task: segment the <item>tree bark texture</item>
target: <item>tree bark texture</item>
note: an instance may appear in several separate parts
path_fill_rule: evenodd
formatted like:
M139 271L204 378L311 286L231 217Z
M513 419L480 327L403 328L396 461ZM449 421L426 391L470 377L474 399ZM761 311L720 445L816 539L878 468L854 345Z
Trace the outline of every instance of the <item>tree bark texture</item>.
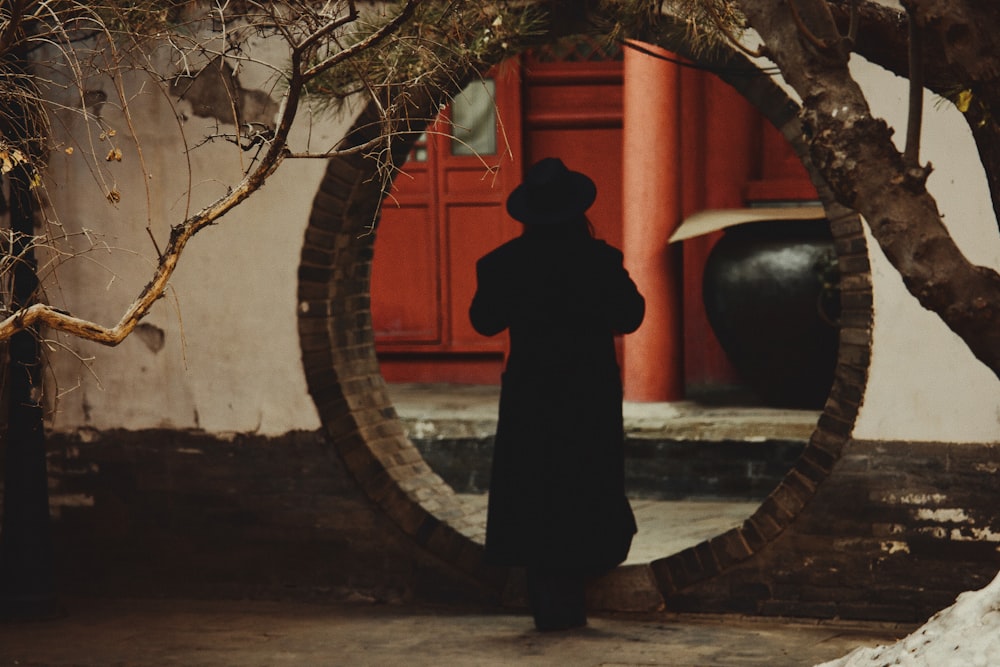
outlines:
M7 427L3 434L4 456L4 498L0 539L0 619L28 619L49 617L56 609L53 564L54 555L49 526L48 482L43 407L40 401L42 393L42 357L37 331L28 329L17 332L10 339L6 378L8 382ZM11 228L14 233L13 254L19 259L14 269L13 288L13 308L26 305L35 299L38 282L35 257L30 245L33 237L32 195L29 189L29 177L24 173L10 179L10 206Z
M765 44L768 56L777 64L786 80L803 99L800 115L812 160L841 203L859 212L866 220L875 238L912 293L924 307L940 315L943 321L965 341L974 354L1000 378L1000 276L992 269L972 264L961 252L944 226L936 202L924 187L929 168L907 169L891 138L893 131L884 121L873 117L863 92L847 70L849 44L842 39L830 8L824 0L740 0L739 4ZM980 72L993 71L985 65Z
M945 18L937 17L941 7L930 8L926 2L910 2L917 20L924 33L924 83L926 88L954 102L965 96L960 107L971 130L988 180L995 214L1000 225L1000 125L995 120L997 115L994 110L1000 109L1000 88L995 72L1000 51L996 44L1000 28L1000 7L991 2L970 7L971 3L947 3L947 7L955 9ZM908 76L906 56L907 48L906 13L872 2L862 2L855 7L859 27L854 49L856 53L902 77ZM850 0L833 0L829 5L838 23L845 32L850 14ZM954 44L956 36L969 43Z

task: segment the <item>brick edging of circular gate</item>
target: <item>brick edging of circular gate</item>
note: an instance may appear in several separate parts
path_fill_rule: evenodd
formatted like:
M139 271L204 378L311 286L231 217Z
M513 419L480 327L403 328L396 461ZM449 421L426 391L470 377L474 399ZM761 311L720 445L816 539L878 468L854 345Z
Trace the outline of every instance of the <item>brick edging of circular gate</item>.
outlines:
M374 226L384 193L378 162L359 153L331 159L316 195L303 246L298 278L298 329L307 384L331 443L368 497L416 543L497 592L511 586L510 572L482 564L481 519L431 470L406 435L389 398L376 358L370 308L369 280L375 240ZM849 437L864 393L870 356L872 309L871 277L864 234L858 215L833 203L820 179L813 177L827 210L839 258L842 308L839 357L834 384L818 424L800 459L754 514L740 526L693 547L643 565L621 567L594 584L589 594L594 607L625 611L656 610L669 597L751 558L785 531L831 471ZM724 77L780 129L809 168L794 107L781 88L767 77L740 75L733 62L748 72L749 62L733 53L709 65L726 66ZM375 109L368 107L354 124L356 134L376 125ZM411 143L397 140L394 151L400 164Z

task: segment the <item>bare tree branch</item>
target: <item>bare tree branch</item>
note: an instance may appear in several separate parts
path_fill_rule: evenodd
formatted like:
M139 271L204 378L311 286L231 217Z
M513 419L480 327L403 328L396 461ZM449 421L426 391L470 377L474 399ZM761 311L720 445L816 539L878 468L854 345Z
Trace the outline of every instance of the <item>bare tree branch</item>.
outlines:
M911 9L908 13L908 29L909 41L908 45L909 77L908 119L905 148L903 157L904 163L908 169L919 168L919 155L922 124L924 79L923 74L923 32L913 11Z
M467 45L453 45L444 40L431 46L425 71L388 71L383 82L371 83L366 67L357 67L355 76L381 106L381 121L370 137L354 137L322 153L293 153L287 142L308 85L335 68L380 48L379 54L365 58L377 63L382 52L394 49L401 53L430 44L402 33L426 0L405 0L395 14L357 40L343 47L340 31L356 23L360 16L353 0L343 0L338 4L280 6L269 3L245 3L257 13L228 14L224 6L216 7L211 15L220 32L201 41L195 36L188 37L190 51L225 66L225 58L233 57L239 62L253 60L242 51L247 37L265 30L278 37L288 49L289 63L280 72L285 84L274 128L248 135L245 143L235 98L230 100L235 131L232 135L219 131L205 140L222 139L235 142L243 149L256 148L260 152L243 171L243 178L212 203L172 226L168 243L162 248L156 243L148 218L146 227L157 253L153 274L114 326L105 326L74 315L54 305L39 303L27 305L0 322L0 341L37 324L113 347L127 338L165 292L188 242L205 227L212 225L258 190L288 157L324 157L351 152L375 153L386 166L383 177L387 186L393 172L392 135L428 122L444 90L457 90L482 63L492 64L508 46L484 41L481 48L490 55L481 60ZM67 21L83 18L93 27L86 35L104 34L111 46L103 51L109 59L98 68L109 73L129 135L135 138L141 171L147 173L138 133L121 75L130 66L156 77L156 64L146 56L151 43L128 29L129 14L111 3L112 16L122 24L126 40L139 57L129 66L113 44L114 32L104 24L97 10L70 3L67 15L54 14L40 30L55 35L78 86L87 76L78 61ZM488 35L504 26L476 3L453 2L437 6L439 14L464 30ZM117 199L117 187L105 182L103 190ZM464 11L484 24L463 23ZM96 145L89 148L94 164L99 164ZM183 61L187 54L171 39ZM194 36L198 26L192 22L187 31ZM153 207L147 184L147 211ZM239 92L235 85L227 89L231 96ZM96 169L95 176L103 179L103 170ZM443 28L435 25L429 36ZM385 46L389 39L395 39L395 45Z

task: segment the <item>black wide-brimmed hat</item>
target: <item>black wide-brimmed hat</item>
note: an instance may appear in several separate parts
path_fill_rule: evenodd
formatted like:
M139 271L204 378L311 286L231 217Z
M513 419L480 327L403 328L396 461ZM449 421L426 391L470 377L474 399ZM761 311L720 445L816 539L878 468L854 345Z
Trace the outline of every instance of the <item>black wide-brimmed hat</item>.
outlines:
M593 180L583 173L569 170L560 159L550 157L538 161L527 172L523 182L512 191L506 202L507 210L511 217L525 224L558 224L570 221L582 215L593 203L596 197L596 186Z

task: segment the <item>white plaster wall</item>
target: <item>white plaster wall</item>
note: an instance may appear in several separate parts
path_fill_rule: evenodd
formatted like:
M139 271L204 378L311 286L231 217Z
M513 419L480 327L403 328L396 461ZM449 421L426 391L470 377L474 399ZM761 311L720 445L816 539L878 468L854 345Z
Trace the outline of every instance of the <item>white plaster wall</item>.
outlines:
M144 322L164 332L163 345L139 331L115 350L60 336L50 347L49 397L56 397L51 422L54 428L201 428L214 433L252 431L271 434L320 426L305 386L295 325L296 268L309 209L325 165L321 160L287 161L261 192L191 242L166 296ZM52 302L99 323L113 324L149 278L154 250L145 229L147 218L158 241L164 244L170 225L182 220L187 207L198 208L236 180L240 162L250 156L220 143L191 150L193 200L187 202L188 174L174 112L165 99L145 91L131 101L149 173L150 203L148 208L137 149L125 124L109 105L103 114L116 130L125 160L107 165L107 184L122 190L122 203L111 207L81 155L54 154L48 182L52 208L76 249L91 249L91 239L106 245L62 264L48 282ZM1000 435L1000 384L968 351L962 343L907 293L896 273L872 242L875 307L874 346L868 390L855 429L855 437L879 440L993 441ZM923 158L936 166L929 184L957 241L974 261L1000 268L1000 244L983 174L967 127L952 107L929 98L926 109ZM906 83L855 57L855 69L870 95L874 109L904 134ZM299 127L299 142L308 135L315 145L332 142L343 132L347 122L326 120ZM59 131L86 143L83 124L71 114L60 114ZM191 116L183 125L194 143L212 121ZM245 86L265 88L268 80L243 73Z
M319 427L318 417L306 389L296 329L296 275L304 230L325 166L324 159L287 160L261 190L215 225L195 236L184 253L166 298L157 303L142 324L150 326L131 335L116 349L55 335L47 353L51 369L48 385L52 427L59 430L93 429L198 428L217 433L254 431L269 435ZM190 189L184 146L170 101L136 78L128 81L138 146L119 112L107 104L101 113L124 154L122 163L105 163L105 188L114 185L123 195L117 207L108 203L81 151L54 153L47 183L50 208L81 254L60 264L58 272L47 279L52 303L109 327L115 323L151 276L155 250L146 230L147 219L161 248L165 244L171 227L239 181L240 166L254 155L222 142L191 149ZM296 147L329 145L343 134L351 118L315 118L296 132ZM210 131L216 121L188 114L182 124L189 148ZM75 113L60 113L59 138L81 140L86 128ZM248 88L269 86L267 78L244 71L241 83ZM149 206L139 165L139 146L148 168ZM93 139L102 157L111 142ZM156 329L163 332L162 346L156 341Z
M901 279L869 234L875 305L872 360L866 396L854 429L855 437L866 439L971 442L1000 440L1000 381L972 356L965 344L932 313L922 308L906 290ZM1000 269L1000 239L985 177L972 136L958 110L929 93L925 97L921 159L935 166L927 187L937 201L949 231L967 257L976 263ZM867 92L874 113L886 119L896 129L896 142L905 142L908 82L855 57L851 67Z

